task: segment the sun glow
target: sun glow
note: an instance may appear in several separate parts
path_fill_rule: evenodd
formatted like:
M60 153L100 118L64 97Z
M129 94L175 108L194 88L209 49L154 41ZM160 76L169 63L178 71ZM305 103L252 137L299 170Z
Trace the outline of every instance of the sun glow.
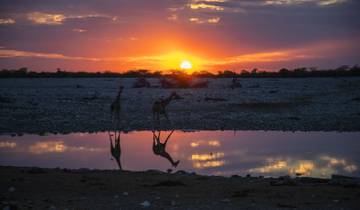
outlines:
M185 60L181 62L180 67L182 69L187 70L192 68L192 65L189 61Z
M174 70L179 69L185 70L189 73L193 71L201 69L205 63L203 59L190 54L187 54L182 52L176 51L177 52L172 52L167 54L161 55L156 57L156 61L160 62L161 64L161 68L164 69L170 69Z

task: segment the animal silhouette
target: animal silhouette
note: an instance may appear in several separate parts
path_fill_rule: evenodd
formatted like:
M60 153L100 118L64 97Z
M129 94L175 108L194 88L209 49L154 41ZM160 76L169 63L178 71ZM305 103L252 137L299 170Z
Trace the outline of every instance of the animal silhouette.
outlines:
M118 166L120 171L122 170L121 161L120 162L121 152L120 135L120 131L116 132L115 130L114 135L109 132L108 135L109 135L110 147L110 151L112 156L115 160ZM114 137L114 139L113 139L112 137ZM114 140L114 142L112 141Z
M161 131L158 131L158 135L156 135L155 131L151 131L153 132L153 147L152 145L153 153L156 155L158 155L166 159L170 162L173 167L177 167L180 161L174 161L170 155L166 150L167 143L174 131L173 129L167 137L164 143L161 143L160 139Z
M121 107L121 95L124 87L120 85L119 90L115 99L111 104L110 106L111 116L112 121L117 121L118 123L120 119Z
M172 92L169 96L163 99L162 98L154 102L152 109L153 115L153 120L154 122L157 121L159 125L160 123L160 116L162 115L169 121L168 115L166 109L166 108L172 100L177 99L181 99L181 98L176 92Z

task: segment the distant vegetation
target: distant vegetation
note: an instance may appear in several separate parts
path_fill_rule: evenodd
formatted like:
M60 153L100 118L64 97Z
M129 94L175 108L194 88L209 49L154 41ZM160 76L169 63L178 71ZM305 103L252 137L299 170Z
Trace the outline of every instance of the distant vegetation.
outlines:
M257 69L249 70L243 70L239 73L229 70L220 71L215 74L207 71L194 72L191 76L210 78L221 78L248 77L257 78L280 77L337 77L360 76L360 67L356 65L352 67L346 65L333 69L300 68L292 69L292 70L284 68L274 72L261 71ZM2 69L0 72L0 78L61 78L74 77L78 78L101 77L118 77L131 78L144 77L148 78L165 76L166 77L178 76L186 73L179 71L170 71L166 73L163 73L159 71L139 70L131 70L121 73L108 71L100 72L72 72L59 69L55 72L40 72L28 70L27 68L22 68L18 69Z

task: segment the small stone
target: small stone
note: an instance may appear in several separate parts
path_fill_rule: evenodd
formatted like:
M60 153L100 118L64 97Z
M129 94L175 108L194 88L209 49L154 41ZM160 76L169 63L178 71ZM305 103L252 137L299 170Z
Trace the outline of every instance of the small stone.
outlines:
M14 192L16 190L15 187L11 187L7 190L10 192Z
M119 195L115 195L114 198L114 199L118 199L119 197Z
M151 203L148 201L146 200L139 205L144 206L142 207L147 208L151 206Z
M129 195L128 192L123 192L124 197L125 196L128 196Z
M176 205L176 201L172 200L171 203L172 206L175 206Z

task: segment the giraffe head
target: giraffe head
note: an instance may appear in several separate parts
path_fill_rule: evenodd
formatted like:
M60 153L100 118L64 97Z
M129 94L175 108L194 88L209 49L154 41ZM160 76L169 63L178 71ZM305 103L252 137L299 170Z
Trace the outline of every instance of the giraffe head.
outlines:
M175 100L180 99L184 99L174 91L173 93L172 91L171 97Z

